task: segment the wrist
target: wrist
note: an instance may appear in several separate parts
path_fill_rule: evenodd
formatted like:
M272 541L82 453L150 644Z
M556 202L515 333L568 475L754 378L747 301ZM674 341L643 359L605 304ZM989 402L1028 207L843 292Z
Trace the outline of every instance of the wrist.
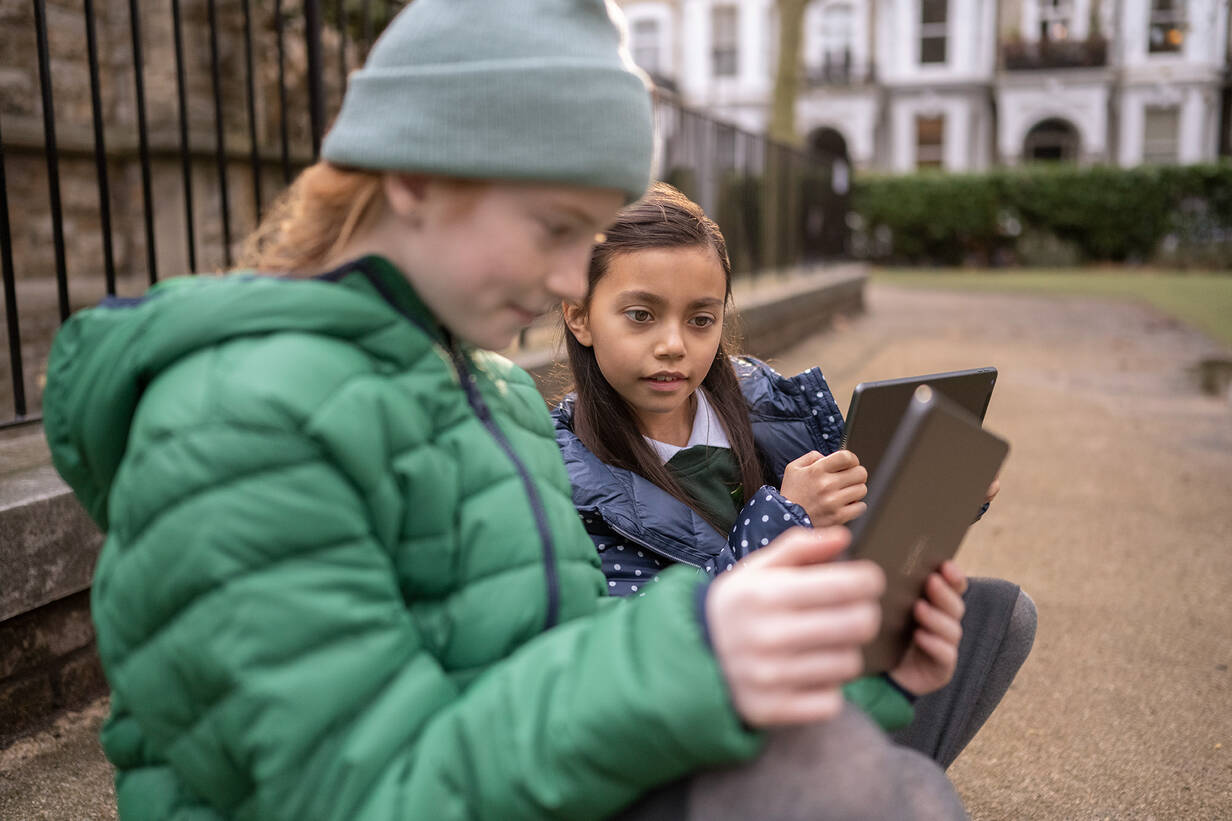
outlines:
M913 704L921 697L921 694L916 693L897 680L892 674L887 672L882 674L888 684L904 696L908 703Z

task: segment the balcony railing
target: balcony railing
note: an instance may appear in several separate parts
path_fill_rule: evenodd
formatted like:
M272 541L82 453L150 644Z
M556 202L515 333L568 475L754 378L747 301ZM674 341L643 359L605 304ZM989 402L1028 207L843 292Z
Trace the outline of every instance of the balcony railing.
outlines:
M804 70L805 85L812 87L861 84L873 82L875 76L873 64L863 62L857 63L852 60L850 52L845 51L841 54L826 53L819 64L807 65Z
M1107 65L1107 41L1104 37L1096 35L1083 40L1041 41L1008 40L1001 43L1001 52L1004 69L1012 71L1099 67Z

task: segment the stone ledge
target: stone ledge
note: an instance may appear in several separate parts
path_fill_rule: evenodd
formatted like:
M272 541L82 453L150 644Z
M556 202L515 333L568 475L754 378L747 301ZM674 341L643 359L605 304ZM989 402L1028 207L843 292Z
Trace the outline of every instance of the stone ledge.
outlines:
M103 537L71 492L49 464L6 476L0 482L0 567L4 568L3 582L0 586L0 622L88 588Z

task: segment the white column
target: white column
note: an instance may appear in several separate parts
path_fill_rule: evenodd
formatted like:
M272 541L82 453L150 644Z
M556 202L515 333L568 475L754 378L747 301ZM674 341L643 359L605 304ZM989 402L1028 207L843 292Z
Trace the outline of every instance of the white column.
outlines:
M1144 149L1144 109L1142 97L1126 91L1122 96L1120 107L1120 117L1118 163L1123 167L1131 167L1141 163Z
M1021 33L1024 40L1028 42L1036 42L1039 38L1039 11L1038 0L1022 0Z
M680 37L682 62L679 75L680 88L687 102L694 104L709 102L713 83L710 60L711 34L710 0L682 0Z
M972 131L971 102L964 100L953 100L943 107L944 116L943 135L943 166L946 171L959 172L973 170L971 166L971 145Z
M1188 88L1185 94L1179 112L1178 161L1183 164L1190 164L1209 159L1204 150L1206 131L1204 120L1203 95L1199 88Z
M913 171L915 167L915 143L914 110L899 99L893 105L890 120L891 169L895 172L904 173Z

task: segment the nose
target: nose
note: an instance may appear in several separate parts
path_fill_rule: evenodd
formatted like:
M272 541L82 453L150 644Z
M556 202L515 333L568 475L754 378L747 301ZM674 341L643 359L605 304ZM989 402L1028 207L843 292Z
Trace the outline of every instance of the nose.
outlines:
M680 329L675 322L664 322L662 333L656 341L655 350L655 357L662 359L680 359L686 354L684 339Z
M553 298L580 301L586 297L588 290L588 269L591 247L588 243L584 248L576 248L562 251L553 255L549 262L549 272L544 284Z

